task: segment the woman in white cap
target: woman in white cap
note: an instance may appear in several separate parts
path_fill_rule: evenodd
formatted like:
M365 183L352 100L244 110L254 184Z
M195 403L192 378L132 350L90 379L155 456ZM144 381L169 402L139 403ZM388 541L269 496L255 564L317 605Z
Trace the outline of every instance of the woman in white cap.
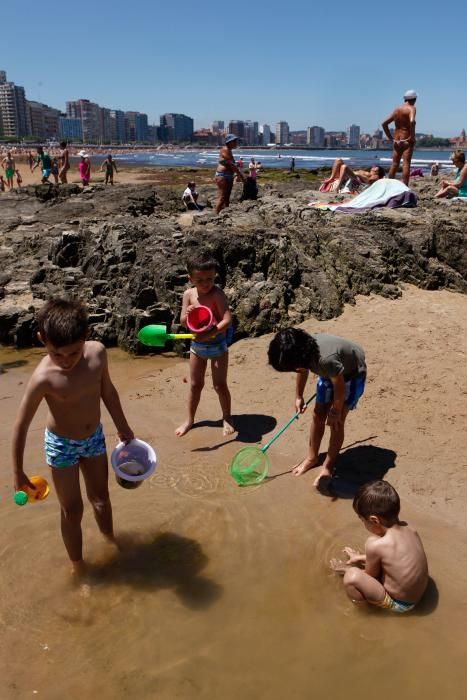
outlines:
M404 95L404 103L396 108L392 113L382 124L383 129L387 137L393 144L393 160L388 174L388 178L395 178L402 157L403 162L402 169L402 181L408 186L410 175L411 160L415 144L416 105L417 93L413 90L408 90ZM389 124L394 122L394 135L389 129Z
M236 164L232 152L232 150L238 146L238 137L233 134L228 134L225 138L224 145L221 149L219 155L219 160L215 175L215 179L218 189L218 198L215 210L217 214L223 209L228 207L230 203L230 197L233 185L235 173L242 182L245 180L243 174Z

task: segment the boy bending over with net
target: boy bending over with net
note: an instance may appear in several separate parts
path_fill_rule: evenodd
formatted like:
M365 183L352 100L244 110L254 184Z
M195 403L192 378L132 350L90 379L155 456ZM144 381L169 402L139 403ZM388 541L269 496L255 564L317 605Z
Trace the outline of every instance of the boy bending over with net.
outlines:
M105 441L101 421L100 403L102 399L112 418L121 440L127 442L135 438L123 412L118 394L109 376L106 351L100 342L86 340L88 333L88 313L79 301L56 299L47 302L38 315L39 329L38 338L45 346L47 353L32 374L20 406L13 434L13 458L15 489L20 491L25 487L33 487L24 471L23 458L28 429L41 401L45 399L48 406L47 426L45 432L44 444L47 463L51 469L52 477L61 509L61 532L75 575L83 572L81 519L83 514L83 503L80 487L80 468L84 478L87 496L92 506L98 527L107 539L114 542L112 511L108 489L108 467Z
M190 282L193 286L184 292L180 322L186 326L187 316L193 308L200 305L208 307L212 312L216 324L207 331L196 335L190 346L190 389L188 403L188 418L175 430L176 436L183 436L193 427L196 411L201 397L208 360L211 360L211 367L213 386L218 395L222 411L223 427L223 435L231 435L234 431L231 413L231 397L227 383L228 359L228 351L226 332L233 322L227 299L222 289L215 284L218 268L216 260L208 252L193 257L186 262Z
M395 490L388 482L381 480L363 485L356 494L352 506L365 527L371 534L365 544L365 555L347 547L343 550L348 555L348 561L344 563L331 559L331 567L338 573L344 573L343 582L349 598L355 603L368 603L398 613L403 613L412 610L424 594L428 581L428 566L423 546L418 533L405 522L399 520L400 502L399 496Z
M308 455L293 470L294 475L300 475L319 464L319 452L326 425L330 427L330 439L326 458L313 484L317 488L322 477L332 477L336 461L344 440L344 426L349 410L354 410L364 392L367 371L364 351L359 345L344 338L324 333L310 334L301 329L289 328L277 333L270 344L268 352L269 364L279 372L296 372L296 411L303 413L306 409L303 394L310 371L318 376L316 391L316 400L313 412L310 433Z

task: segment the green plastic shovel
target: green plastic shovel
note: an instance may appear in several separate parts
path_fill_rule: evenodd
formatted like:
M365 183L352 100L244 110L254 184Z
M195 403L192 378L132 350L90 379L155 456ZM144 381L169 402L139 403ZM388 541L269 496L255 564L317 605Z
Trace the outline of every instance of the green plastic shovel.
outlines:
M165 325L147 325L138 332L137 337L139 341L145 345L155 347L164 347L167 341L171 340L188 339L194 339L194 334L190 333L167 333L167 329Z

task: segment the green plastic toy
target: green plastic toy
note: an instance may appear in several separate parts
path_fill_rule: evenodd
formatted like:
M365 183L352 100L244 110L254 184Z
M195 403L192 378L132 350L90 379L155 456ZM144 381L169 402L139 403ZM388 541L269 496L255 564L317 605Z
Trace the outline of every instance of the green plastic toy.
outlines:
M165 325L147 325L138 332L137 337L139 341L145 345L156 347L164 347L167 341L171 340L188 339L193 339L195 334L189 333L167 333L167 329Z
M26 492L22 491L16 491L14 495L14 500L15 504L19 506L23 506L27 504L29 499L28 500L28 495Z
M271 446L285 431L300 414L300 412L296 412L286 423L263 447L244 447L235 454L229 468L229 472L239 486L244 486L253 485L259 483L267 476L269 469L269 460L266 452ZM305 406L309 405L316 396L316 393L306 401Z

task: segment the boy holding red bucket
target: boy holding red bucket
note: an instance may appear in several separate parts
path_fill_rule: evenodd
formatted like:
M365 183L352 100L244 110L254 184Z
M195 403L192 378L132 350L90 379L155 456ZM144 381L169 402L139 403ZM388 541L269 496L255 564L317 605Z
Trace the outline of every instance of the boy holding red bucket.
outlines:
M180 320L182 325L190 327L188 316L201 306L206 307L212 312L212 325L197 332L193 326L189 329L196 332L190 348L190 389L188 403L188 418L175 430L176 436L184 436L193 426L196 412L203 387L208 360L210 359L213 385L218 395L222 411L223 435L231 435L234 431L231 414L231 395L227 384L228 352L226 332L233 322L227 299L222 289L215 284L218 268L217 262L209 252L193 256L186 263L190 282L193 286L184 292Z

